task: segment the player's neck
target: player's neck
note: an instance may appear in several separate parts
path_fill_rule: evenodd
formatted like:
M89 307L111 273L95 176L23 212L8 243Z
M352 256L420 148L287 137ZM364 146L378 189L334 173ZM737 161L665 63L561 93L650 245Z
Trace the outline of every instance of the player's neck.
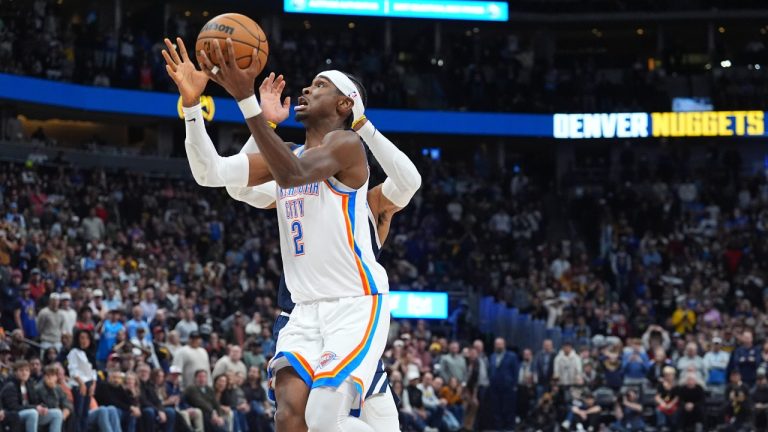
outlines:
M305 148L312 148L321 145L322 141L327 134L335 130L340 130L344 127L337 124L339 123L331 119L327 120L322 120L310 125L305 125L306 129Z

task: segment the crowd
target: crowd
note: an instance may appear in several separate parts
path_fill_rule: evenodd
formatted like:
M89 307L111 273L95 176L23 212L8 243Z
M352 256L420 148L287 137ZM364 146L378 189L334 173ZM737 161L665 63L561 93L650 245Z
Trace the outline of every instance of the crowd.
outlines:
M489 111L554 112L621 112L670 110L672 95L688 94L676 77L681 74L697 79L706 72L697 96L710 96L720 109L762 108L768 91L765 75L746 70L747 65L768 63L765 41L758 36L745 43L739 40L728 42L718 40L715 69L723 57L734 63L733 69L719 69L717 73L688 69L687 49L668 42L664 51L655 53L659 64L650 68L646 63L647 53L610 49L598 39L583 41L581 48L558 48L558 36L544 32L511 33L492 28L472 27L468 30L443 29L441 52L435 52L434 37L426 32L412 38L407 22L402 24L407 31L393 31L391 51L384 50L383 29L361 26L332 32L312 29L308 20L307 29L293 30L296 25L284 25L280 41L273 41L267 70L285 74L287 82L286 94L297 95L318 71L331 68L345 70L363 78L373 107ZM53 0L36 0L28 2L10 2L0 15L0 71L88 85L175 92L174 84L168 79L162 54L162 37L179 35L192 47L198 30L208 18L173 15L164 26L125 15L120 35L113 32L112 16L103 16L88 7L74 15ZM624 2L605 1L616 6L656 9L659 2L638 6ZM563 2L551 2L552 7L562 11ZM224 96L214 85L208 93ZM665 34L672 34L674 27L667 27Z
M382 258L393 288L489 294L557 330L558 338L530 348L474 331L472 317L459 318L453 331L420 322L394 321L384 359L399 406L403 431L615 429L746 430L768 426L768 322L765 281L768 184L764 175L742 177L739 153L712 151L703 167L670 150L653 162L628 150L620 158L619 179L595 186L573 182L557 197L576 235L553 239L555 213L547 210L545 183L518 170L498 169L483 146L471 158L444 160L416 159L425 182L407 210L397 215ZM151 430L176 427L187 430L269 431L273 407L265 398L264 367L275 349L270 332L281 259L272 216L232 201L223 191L201 190L192 183L137 174L81 170L76 167L6 164L0 165L0 273L1 281L0 416L5 425L91 427L97 430Z

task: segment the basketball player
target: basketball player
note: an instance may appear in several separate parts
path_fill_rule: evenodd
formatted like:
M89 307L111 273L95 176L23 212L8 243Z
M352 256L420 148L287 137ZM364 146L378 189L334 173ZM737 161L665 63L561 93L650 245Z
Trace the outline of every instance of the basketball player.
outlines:
M237 100L260 152L221 158L213 149L187 148L191 166L197 165L196 182L208 186L254 186L274 179L277 184L277 209L285 276L297 305L278 342L278 352L270 363L270 371L278 381L289 375L287 366L292 367L310 388L305 414L306 425L313 431L373 431L368 425L348 414L354 406L361 407L366 388L371 382L386 341L389 323L389 313L387 301L388 283L385 270L374 260L367 224L354 222L367 219L367 199L368 168L365 152L356 134L347 130L354 118L361 118L364 110L360 94L349 78L334 70L315 78L299 99L295 117L306 127L306 143L294 154L265 122L255 96L253 83L258 71L255 50L250 68L240 69L231 62L235 57L231 40L227 40L228 58L224 57L220 45L214 43L214 54L220 65L215 67L201 51L203 70ZM174 49L164 52L169 73L179 88L187 122L202 124L197 86L205 84L190 62L183 44L179 39L180 58Z
M406 206L420 186L420 175L411 161L393 144L373 127L366 119L361 119L353 128L362 137L375 157L383 161L382 168L389 177L381 184L368 191L369 219L374 254L378 257L382 243L386 240L393 215ZM377 432L399 432L398 410L383 365L380 361L377 372L367 393L360 418ZM276 384L274 391L277 400L276 427L277 431L307 431L303 416L306 400L301 398L307 387L297 374ZM282 75L276 78L272 72L263 82L259 90L263 114L268 121L279 124L289 116L290 97L281 104L280 97L285 84ZM270 182L259 186L242 188L226 187L230 196L258 208L274 208L275 198L275 185ZM277 339L280 331L287 323L294 306L284 276L280 281L278 296L278 306L283 310L274 325L273 336ZM251 138L242 148L241 153L258 152L258 148ZM363 105L367 99L362 87L356 80L350 77L361 92Z

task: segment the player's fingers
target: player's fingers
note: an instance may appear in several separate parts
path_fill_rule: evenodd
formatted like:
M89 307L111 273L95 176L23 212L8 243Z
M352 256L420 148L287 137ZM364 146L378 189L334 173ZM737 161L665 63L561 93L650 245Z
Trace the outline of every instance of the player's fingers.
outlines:
M284 89L286 84L285 81L281 81L277 86L276 91L279 94L281 94Z
M257 76L260 71L260 62L258 56L258 50L254 48L252 52L252 56L250 65L248 68L248 70L254 77Z
M228 64L224 60L224 56L220 45L219 40L214 40L214 59L218 64L221 71L227 70Z
M208 77L210 79L219 84L218 77L212 71L214 67L215 67L211 61L208 57L204 50L200 50L198 58L200 62L201 69ZM221 73L220 71L217 73Z
M277 88L283 81L284 83L284 78L282 74L276 77L273 82L273 87Z
M181 61L176 50L176 48L173 44L170 39L166 38L165 39L165 43L168 48L169 53L176 64L180 63Z
M177 66L175 62L173 62L170 56L166 50L162 50L162 55L164 58L166 62L168 67L172 69L175 73Z
M189 62L189 58L187 50L183 41L180 37L177 37L177 46L178 46L181 57L184 62Z
M271 81L273 74L271 73L266 77L265 77L260 87L260 90L264 90L265 91L270 90L271 86Z
M170 65L166 65L166 70L168 74L175 83L178 84L178 82L176 74L174 70L172 69Z
M231 38L227 38L226 41L226 45L228 56L229 63L232 65L236 65L236 59L233 42Z
M283 102L283 108L285 109L289 109L290 105L290 103L291 97L289 96L285 98Z

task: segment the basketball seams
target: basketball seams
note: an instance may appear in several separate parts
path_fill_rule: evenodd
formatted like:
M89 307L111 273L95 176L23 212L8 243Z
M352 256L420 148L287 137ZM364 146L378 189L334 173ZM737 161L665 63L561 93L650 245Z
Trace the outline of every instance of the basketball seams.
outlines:
M235 42L241 43L241 44L249 46L260 51L262 51L260 48L260 43L259 46L254 46L251 42L233 38L232 41ZM197 41L203 41L209 39L214 39L226 41L227 37L221 37L205 36L203 37L198 37ZM225 49L225 45L223 48L222 46L222 51L226 50Z
M249 30L247 26L246 26L238 20L233 17L228 15L240 15L238 14L227 14L217 17L220 19L227 19L232 21L238 24L241 28L247 32L259 42L267 42L266 36L262 29L262 34L263 38Z

